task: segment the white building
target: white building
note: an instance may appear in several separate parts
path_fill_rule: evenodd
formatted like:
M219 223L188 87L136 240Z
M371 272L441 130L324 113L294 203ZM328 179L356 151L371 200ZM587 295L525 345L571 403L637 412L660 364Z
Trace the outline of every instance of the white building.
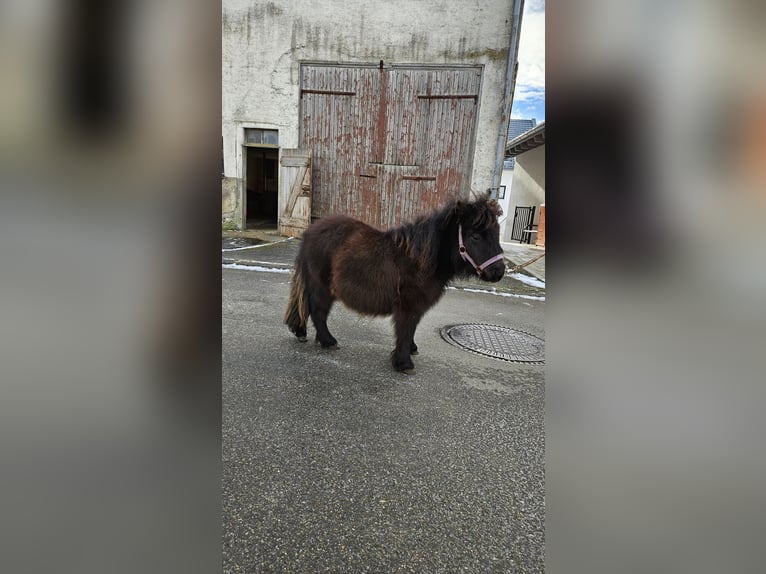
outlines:
M521 0L393 0L386 2L343 0L275 0L270 2L224 0L222 21L223 81L223 215L242 229L249 221L277 225L289 234L300 221L341 212L385 228L456 196L468 197L470 190L488 190L501 166L510 101L509 92L518 41Z
M500 237L505 238L505 229L508 219L513 171L516 159L515 157L506 157L504 161L501 180L501 187L498 194L498 200L503 210L503 216L501 219L501 228ZM518 136L523 134L535 127L537 123L535 119L522 119L512 118L509 122L507 136L507 142L510 142ZM513 219L513 213L510 214L511 223Z
M509 157L515 158L515 164L512 170L504 170L502 183L506 186L506 202L503 206L504 218L501 228L501 239L506 242L518 239L523 236L526 240L526 234L520 235L523 231L517 224L514 234L514 214L517 207L534 207L534 214L531 224L540 229L540 244L544 244L544 221L540 225L540 215L545 203L545 121L541 124L509 141L506 147L506 152ZM531 243L538 243L537 233L531 233Z

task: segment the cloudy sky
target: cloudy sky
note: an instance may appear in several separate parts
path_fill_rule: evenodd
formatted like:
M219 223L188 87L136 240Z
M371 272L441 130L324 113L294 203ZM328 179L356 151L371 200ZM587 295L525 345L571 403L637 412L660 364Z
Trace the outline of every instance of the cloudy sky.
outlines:
M511 116L513 118L535 118L539 123L545 119L545 0L526 0L522 19L519 51L518 58L519 65Z

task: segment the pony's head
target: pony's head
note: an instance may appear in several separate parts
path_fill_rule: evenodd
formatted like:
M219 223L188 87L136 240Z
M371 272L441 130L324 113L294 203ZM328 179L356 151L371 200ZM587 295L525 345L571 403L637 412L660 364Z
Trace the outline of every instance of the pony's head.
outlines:
M500 281L505 273L505 264L503 258L503 250L499 242L499 229L498 217L502 214L502 210L497 202L486 197L482 197L472 202L456 201L453 214L457 224L458 234L455 240L455 248L460 255L463 274L475 274L484 280L492 282Z

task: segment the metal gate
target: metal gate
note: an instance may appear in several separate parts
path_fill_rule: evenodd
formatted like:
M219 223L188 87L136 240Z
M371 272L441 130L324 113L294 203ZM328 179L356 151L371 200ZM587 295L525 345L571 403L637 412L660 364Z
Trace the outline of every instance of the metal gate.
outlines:
M317 217L333 214L346 214L382 228L395 225L454 197L467 197L469 188L482 68L472 66L459 68L394 66L344 66L304 64L301 69L301 147L313 150L313 189L312 216Z
M520 242L530 243L536 206L526 207L517 207L515 209L511 238L511 240L516 240Z

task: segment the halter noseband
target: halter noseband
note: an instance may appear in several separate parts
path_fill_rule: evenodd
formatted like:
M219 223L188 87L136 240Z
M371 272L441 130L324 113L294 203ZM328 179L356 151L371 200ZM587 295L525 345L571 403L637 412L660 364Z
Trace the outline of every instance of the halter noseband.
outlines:
M459 250L461 258L465 261L471 264L476 271L478 276L480 276L485 268L495 262L503 259L504 254L501 251L501 253L490 258L480 265L477 265L468 253L463 243L462 232L462 225L459 223L458 232Z

